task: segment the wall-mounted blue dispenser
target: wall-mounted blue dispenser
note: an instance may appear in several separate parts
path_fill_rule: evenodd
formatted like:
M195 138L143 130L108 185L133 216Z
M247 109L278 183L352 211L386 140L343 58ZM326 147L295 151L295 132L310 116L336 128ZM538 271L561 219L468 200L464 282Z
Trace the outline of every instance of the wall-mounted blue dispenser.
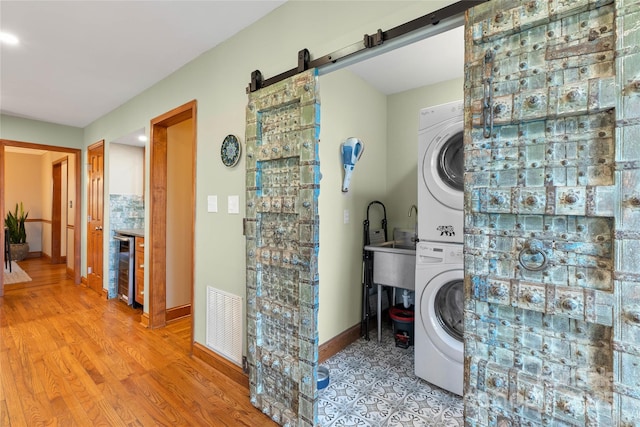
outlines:
M341 146L342 157L344 170L344 178L342 188L342 192L347 192L349 189L350 181L353 170L356 163L360 158L364 150L364 143L356 137L349 137Z

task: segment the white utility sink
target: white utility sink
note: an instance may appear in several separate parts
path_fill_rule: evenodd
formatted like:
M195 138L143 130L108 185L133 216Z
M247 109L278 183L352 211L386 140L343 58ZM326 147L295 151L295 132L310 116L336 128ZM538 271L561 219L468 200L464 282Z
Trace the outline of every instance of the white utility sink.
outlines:
M364 249L374 253L373 270L373 282L376 284L395 287L412 290L415 290L415 265L416 261L415 254L415 244L407 246L407 242L394 240L365 246Z
M395 240L364 246L365 250L373 252L373 281L377 288L377 328L378 342L381 341L381 299L382 285L411 290L415 290L415 273L416 257L415 242L403 240Z

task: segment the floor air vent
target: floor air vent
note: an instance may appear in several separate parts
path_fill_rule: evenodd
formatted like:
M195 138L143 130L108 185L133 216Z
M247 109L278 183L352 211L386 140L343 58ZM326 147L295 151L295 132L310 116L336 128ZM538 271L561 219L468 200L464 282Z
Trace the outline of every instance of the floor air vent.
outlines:
M206 345L213 350L219 353L239 365L242 365L242 298L218 289L208 286L207 291L206 334Z

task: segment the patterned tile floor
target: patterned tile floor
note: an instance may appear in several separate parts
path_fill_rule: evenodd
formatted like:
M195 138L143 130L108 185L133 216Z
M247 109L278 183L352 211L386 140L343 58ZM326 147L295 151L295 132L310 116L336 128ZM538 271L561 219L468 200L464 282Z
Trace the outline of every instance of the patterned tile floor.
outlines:
M330 381L328 387L319 391L319 425L323 427L346 426L369 426L373 427L400 426L444 426L459 427L463 426L463 402L461 397L443 390L419 378L414 375L414 347L404 349L396 347L390 327L383 331L382 343L377 343L375 329L371 334L371 341L360 339L349 346L322 364L330 370Z

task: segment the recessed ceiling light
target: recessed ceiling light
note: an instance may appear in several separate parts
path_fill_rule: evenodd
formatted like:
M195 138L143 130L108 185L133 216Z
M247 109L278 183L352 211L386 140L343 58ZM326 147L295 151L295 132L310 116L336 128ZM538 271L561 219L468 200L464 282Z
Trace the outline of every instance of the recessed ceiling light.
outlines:
M19 43L19 42L18 38L14 35L6 32L0 32L0 42L11 45L15 45Z
M138 140L142 142L146 142L147 140L147 136L143 135L139 135L141 136L138 136Z

